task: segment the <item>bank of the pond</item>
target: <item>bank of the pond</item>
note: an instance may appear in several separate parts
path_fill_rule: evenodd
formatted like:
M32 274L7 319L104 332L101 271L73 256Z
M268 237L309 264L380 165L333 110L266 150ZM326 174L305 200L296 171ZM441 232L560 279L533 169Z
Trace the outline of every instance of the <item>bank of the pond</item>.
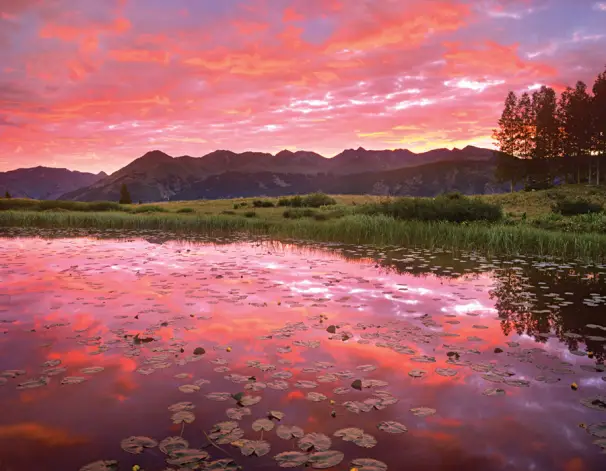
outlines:
M504 255L526 254L581 259L593 262L602 262L606 260L606 235L594 233L580 233L551 231L520 225L512 225L479 223L459 224L442 222L399 221L389 217L358 214L324 221L309 219L275 220L218 215L158 214L132 214L116 212L85 213L66 212L0 211L0 227L47 228L79 228L123 230L140 230L149 229L180 233L187 232L230 233L243 232L255 235L266 235L276 238L293 238L342 243L414 246L452 250L474 250L489 254Z

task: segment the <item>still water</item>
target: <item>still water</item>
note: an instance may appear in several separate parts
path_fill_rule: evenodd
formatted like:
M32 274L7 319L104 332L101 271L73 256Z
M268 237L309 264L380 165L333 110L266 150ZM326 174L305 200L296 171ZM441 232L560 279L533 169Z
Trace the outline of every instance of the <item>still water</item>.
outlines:
M383 470L492 470L581 471L606 469L606 373L603 365L606 341L606 267L517 258L508 260L403 249L372 250L349 246L305 247L280 243L217 241L209 242L165 241L148 237L128 239L9 237L0 239L0 470L133 470L199 469L232 470L280 469Z

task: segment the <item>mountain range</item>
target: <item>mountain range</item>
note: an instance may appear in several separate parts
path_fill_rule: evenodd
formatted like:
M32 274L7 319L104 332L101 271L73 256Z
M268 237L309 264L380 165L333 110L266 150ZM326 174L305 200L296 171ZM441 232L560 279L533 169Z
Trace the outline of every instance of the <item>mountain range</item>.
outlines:
M65 193L76 190L80 188L87 187L108 176L105 172L97 174L67 170L68 169L45 167L39 166L32 168L23 168L5 172L0 172L0 196L4 196L7 191L14 197L22 197L36 199L48 199L46 200L58 199Z
M432 196L443 192L456 190L465 193L492 193L506 191L507 186L494 182L495 157L492 150L469 146L462 149L437 149L422 153L415 153L405 149L385 150L348 149L329 159L313 152L284 150L276 154L257 152L236 153L226 150L218 150L201 157L182 156L174 157L157 150L151 151L110 175L102 173L97 175L40 167L0 173L0 190L6 175L17 172L29 172L29 183L25 177L15 186L12 192L19 197L18 187L26 197L88 201L101 200L119 200L121 184L126 184L134 201L147 202L173 200L208 199L253 196L276 196L320 191L336 194L370 194ZM52 191L36 189L38 180L52 179L49 170L63 173Z

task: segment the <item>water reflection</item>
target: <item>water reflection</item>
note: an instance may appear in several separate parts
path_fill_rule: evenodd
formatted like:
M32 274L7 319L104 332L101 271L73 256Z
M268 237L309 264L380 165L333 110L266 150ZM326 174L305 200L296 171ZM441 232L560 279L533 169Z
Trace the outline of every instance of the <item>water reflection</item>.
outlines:
M216 391L262 397L239 422L246 439L261 439L250 424L271 409L286 413L282 423L332 437L332 449L345 453L345 460L333 469L346 470L351 460L364 457L382 460L391 469L455 470L600 470L603 458L594 438L578 425L604 422L606 413L584 407L578 400L603 392L603 337L604 267L542 263L530 259L488 260L473 254L452 255L394 248L371 250L333 244L322 249L261 241L232 243L227 238L204 244L163 240L152 234L154 244L141 239L124 240L4 238L0 247L0 372L4 372L0 389L0 469L76 469L97 459L118 459L122 470L139 463L146 471L166 469L165 456L156 446L135 456L120 450L120 441L130 436L148 436L158 440L181 433L182 424L172 424L169 406L182 400L194 403L195 422L185 425L183 435L192 448L203 448L215 459L232 458L245 469L279 469L272 457L297 445L277 438L275 431L264 432L272 450L264 457L242 457L237 447L210 447L205 436L216 422L228 420L226 409L237 407L234 399L216 403L205 396ZM386 391L398 401L381 410L355 413L342 405L348 401L359 404L375 396L377 389ZM360 427L378 441L375 447L366 449L332 436L343 427ZM388 386L357 391L349 386L355 378L385 381ZM393 435L377 429L381 421L397 421L408 427L408 433ZM42 376L51 378L48 386L19 390L16 385ZM437 410L433 416L417 417L409 411L419 406ZM327 399L316 403L307 398L309 391L325 395ZM483 395L488 388L503 388L505 396ZM67 377L87 378L80 384L60 384ZM134 334L155 339L148 343L134 344ZM438 375L437 368L456 370L456 376ZM191 384L200 390L184 393L178 387ZM314 382L312 390L297 386L301 381ZM422 378L411 377L413 369L427 372ZM204 347L206 355L193 356L195 347ZM6 370L25 370L26 374L15 377ZM330 324L337 326L334 336L325 330ZM236 375L257 380L239 383ZM260 361L266 371L248 364ZM571 382L579 384L579 391L571 391ZM281 380L288 388L275 389ZM91 366L104 369L92 374Z

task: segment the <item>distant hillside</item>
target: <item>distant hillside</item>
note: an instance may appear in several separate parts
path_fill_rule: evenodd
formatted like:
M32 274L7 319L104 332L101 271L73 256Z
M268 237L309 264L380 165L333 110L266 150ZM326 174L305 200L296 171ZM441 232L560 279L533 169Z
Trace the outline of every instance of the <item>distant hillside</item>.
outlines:
M423 182L432 182L437 177L423 173L437 170L421 170L432 163L455 162L462 164L479 164L479 168L492 166L493 154L491 150L469 146L463 149L438 149L418 154L405 150L367 150L362 148L346 150L330 159L315 153L302 151L294 152L282 151L275 155L255 152L236 153L224 150L215 151L200 158L186 156L174 158L160 151L149 152L111 175L96 182L88 187L66 193L61 198L86 201L118 199L121 185L126 183L134 200L159 201L171 199L220 198L236 194L242 196L292 194L320 190L331 192L352 193L336 189L359 188L359 193L379 192L382 181L396 192L405 192L407 187L412 192L434 191L415 186L420 177ZM443 182L448 185L448 178L455 178L453 184L465 186L454 164Z
M3 196L7 190L13 197L26 197L36 199L56 199L65 193L89 186L108 176L102 172L98 174L86 173L60 168L50 168L41 167L19 169L6 172L0 172L0 196Z
M381 172L361 173L343 176L328 174L311 175L293 174L278 174L270 172L247 173L237 172L228 172L210 177L186 190L174 195L173 200L211 199L258 196L276 196L309 193L319 191L334 194L364 194L402 196L434 196L444 192L458 191L467 194L489 194L505 192L509 189L508 184L497 184L494 179L494 162L456 161L445 161Z

